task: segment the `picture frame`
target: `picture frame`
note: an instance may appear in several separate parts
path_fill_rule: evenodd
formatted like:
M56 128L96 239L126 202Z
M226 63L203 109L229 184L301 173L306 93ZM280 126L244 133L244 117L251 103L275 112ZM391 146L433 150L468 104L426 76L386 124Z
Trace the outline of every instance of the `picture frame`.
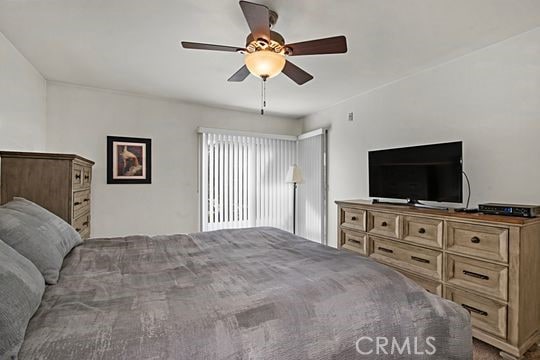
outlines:
M107 184L151 184L152 173L151 160L151 139L145 138L141 138L114 136L107 136Z

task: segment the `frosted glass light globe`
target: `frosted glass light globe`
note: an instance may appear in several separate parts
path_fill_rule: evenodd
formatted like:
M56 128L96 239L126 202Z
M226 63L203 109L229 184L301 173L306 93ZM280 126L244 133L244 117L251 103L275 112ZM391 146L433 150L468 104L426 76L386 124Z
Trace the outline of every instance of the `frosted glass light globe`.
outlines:
M283 69L285 65L286 60L284 55L275 52L270 50L260 50L252 53L247 53L244 58L245 64L250 72L254 75L262 78L265 77L270 78L274 77L280 73Z

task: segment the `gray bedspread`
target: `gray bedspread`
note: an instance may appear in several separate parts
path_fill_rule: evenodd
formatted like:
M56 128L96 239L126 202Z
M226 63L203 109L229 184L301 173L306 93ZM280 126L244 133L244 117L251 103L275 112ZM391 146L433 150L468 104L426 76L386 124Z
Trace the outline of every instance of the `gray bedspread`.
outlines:
M184 359L188 360L219 359L472 359L472 344L468 313L458 305L431 295L398 273L369 259L314 243L273 228L254 228L182 235L93 239L74 249L65 260L58 284L47 288L41 306L29 325L20 355L20 359Z

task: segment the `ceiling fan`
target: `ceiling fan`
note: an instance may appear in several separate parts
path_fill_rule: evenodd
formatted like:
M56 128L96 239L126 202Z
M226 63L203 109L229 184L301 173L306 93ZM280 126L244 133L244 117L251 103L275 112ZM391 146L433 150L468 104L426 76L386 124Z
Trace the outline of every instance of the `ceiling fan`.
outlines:
M345 36L339 36L294 43L286 44L282 35L269 29L276 23L278 16L276 12L271 10L266 6L241 0L239 3L251 31L247 37L245 47L239 47L199 43L182 41L182 46L187 49L209 50L231 52L236 52L244 55L244 65L227 80L233 82L242 82L250 73L266 81L282 72L300 86L313 79L313 76L287 60L287 56L295 56L343 53L347 52L347 45Z

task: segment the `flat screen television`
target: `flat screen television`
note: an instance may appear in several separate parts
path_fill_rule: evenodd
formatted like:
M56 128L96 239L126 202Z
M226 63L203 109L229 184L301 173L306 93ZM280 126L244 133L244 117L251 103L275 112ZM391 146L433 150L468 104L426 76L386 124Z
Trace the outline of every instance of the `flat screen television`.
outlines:
M369 196L377 198L406 199L412 204L417 203L421 200L428 201L456 203L462 203L462 141L392 149L373 151L369 151Z

